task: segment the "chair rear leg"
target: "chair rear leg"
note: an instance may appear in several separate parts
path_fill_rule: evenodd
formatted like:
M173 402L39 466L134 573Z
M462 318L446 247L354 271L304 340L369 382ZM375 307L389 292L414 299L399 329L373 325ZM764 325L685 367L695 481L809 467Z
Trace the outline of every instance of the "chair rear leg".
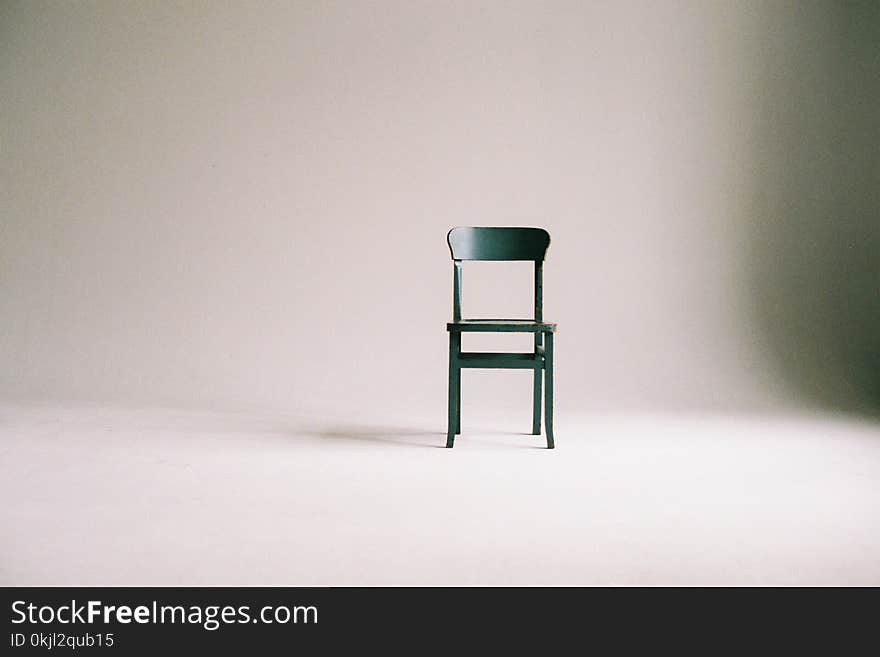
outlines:
M555 445L553 431L553 383L554 373L553 369L554 351L554 337L552 332L547 332L545 341L545 417L547 444L548 449L553 449Z
M541 435L541 415L542 411L541 407L542 401L542 387L543 367L539 369L537 366L534 370L533 385L533 416L532 435ZM541 346L541 335L536 333L535 338L536 353L538 347Z
M462 378L461 373L461 369L457 367L456 372L456 420L455 431L456 435L461 434L461 382Z

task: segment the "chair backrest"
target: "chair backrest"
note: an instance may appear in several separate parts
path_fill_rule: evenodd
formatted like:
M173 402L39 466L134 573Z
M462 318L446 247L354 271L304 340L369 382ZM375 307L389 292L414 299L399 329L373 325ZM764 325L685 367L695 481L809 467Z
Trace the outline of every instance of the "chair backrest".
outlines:
M449 231L447 240L454 263L453 298L453 317L456 322L461 320L462 261L534 261L534 270L535 320L542 321L543 307L542 272L543 261L550 242L550 235L545 229L526 227L456 227Z
M500 261L543 261L551 238L545 230L538 228L516 227L457 227L449 231L447 238L453 260Z

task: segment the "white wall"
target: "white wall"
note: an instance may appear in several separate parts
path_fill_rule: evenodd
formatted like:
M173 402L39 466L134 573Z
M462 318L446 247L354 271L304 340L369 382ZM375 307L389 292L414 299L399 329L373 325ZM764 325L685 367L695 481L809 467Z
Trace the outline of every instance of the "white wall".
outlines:
M451 271L444 233L453 225L541 225L553 235L545 277L546 317L559 322L559 410L607 407L752 407L797 400L799 373L778 349L792 335L808 347L787 346L802 361L839 337L833 330L818 342L772 315L793 298L785 285L772 285L780 250L792 244L798 218L778 210L812 178L791 176L788 160L818 153L778 104L786 100L798 111L825 96L823 71L855 70L838 85L838 98L868 85L873 70L850 62L871 63L871 7L859 21L818 4L666 2L325 2L5 3L0 8L0 392L11 395L194 404L249 403L295 409L330 403L347 406L432 407L443 418ZM861 148L864 180L848 197L863 243L876 244L873 151ZM503 403L528 402L528 377L474 373ZM527 304L528 289L515 302L499 277L466 288L466 303ZM856 97L845 121L827 107L820 125L829 134L842 124L873 128L875 121ZM818 161L827 205L838 198L834 175L843 157ZM834 403L848 403L865 389L831 382ZM861 51L836 51L854 29ZM872 333L863 321L856 336L868 345ZM786 316L800 322L802 305L794 304ZM813 212L813 237L827 215ZM814 358L808 371L834 373ZM858 301L870 310L869 292Z

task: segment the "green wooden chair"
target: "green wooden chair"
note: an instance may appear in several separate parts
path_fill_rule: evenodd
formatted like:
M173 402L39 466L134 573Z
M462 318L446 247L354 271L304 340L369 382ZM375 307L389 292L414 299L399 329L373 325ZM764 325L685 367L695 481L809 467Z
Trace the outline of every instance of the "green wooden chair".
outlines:
M533 416L532 433L539 436L541 431L542 371L545 383L544 405L547 445L548 449L554 449L553 424L553 341L556 324L543 322L542 267L550 237L546 230L538 228L504 227L458 227L449 231L447 239L454 264L453 293L453 321L447 324L449 335L449 383L447 448L453 448L455 435L460 433L461 370L471 368L533 369ZM534 319L461 319L462 262L467 260L478 261L534 261ZM461 336L462 332L525 332L534 334L534 349L532 353L462 353L461 348Z

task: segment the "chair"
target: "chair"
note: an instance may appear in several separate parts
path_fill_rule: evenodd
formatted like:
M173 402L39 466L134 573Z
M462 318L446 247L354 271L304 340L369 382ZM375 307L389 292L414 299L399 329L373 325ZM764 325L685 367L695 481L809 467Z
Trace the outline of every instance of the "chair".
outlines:
M553 424L553 341L556 324L543 322L542 268L546 250L551 239L547 231L539 228L507 227L457 227L448 232L447 239L454 265L453 290L453 321L446 324L449 335L449 376L447 448L453 448L455 435L460 434L461 369L480 368L533 369L533 416L532 433L539 436L541 431L542 370L544 374L545 390L544 400L547 449L554 449ZM534 319L461 319L462 261L534 261ZM461 351L461 336L463 332L525 332L534 334L534 349L532 353L469 353Z

